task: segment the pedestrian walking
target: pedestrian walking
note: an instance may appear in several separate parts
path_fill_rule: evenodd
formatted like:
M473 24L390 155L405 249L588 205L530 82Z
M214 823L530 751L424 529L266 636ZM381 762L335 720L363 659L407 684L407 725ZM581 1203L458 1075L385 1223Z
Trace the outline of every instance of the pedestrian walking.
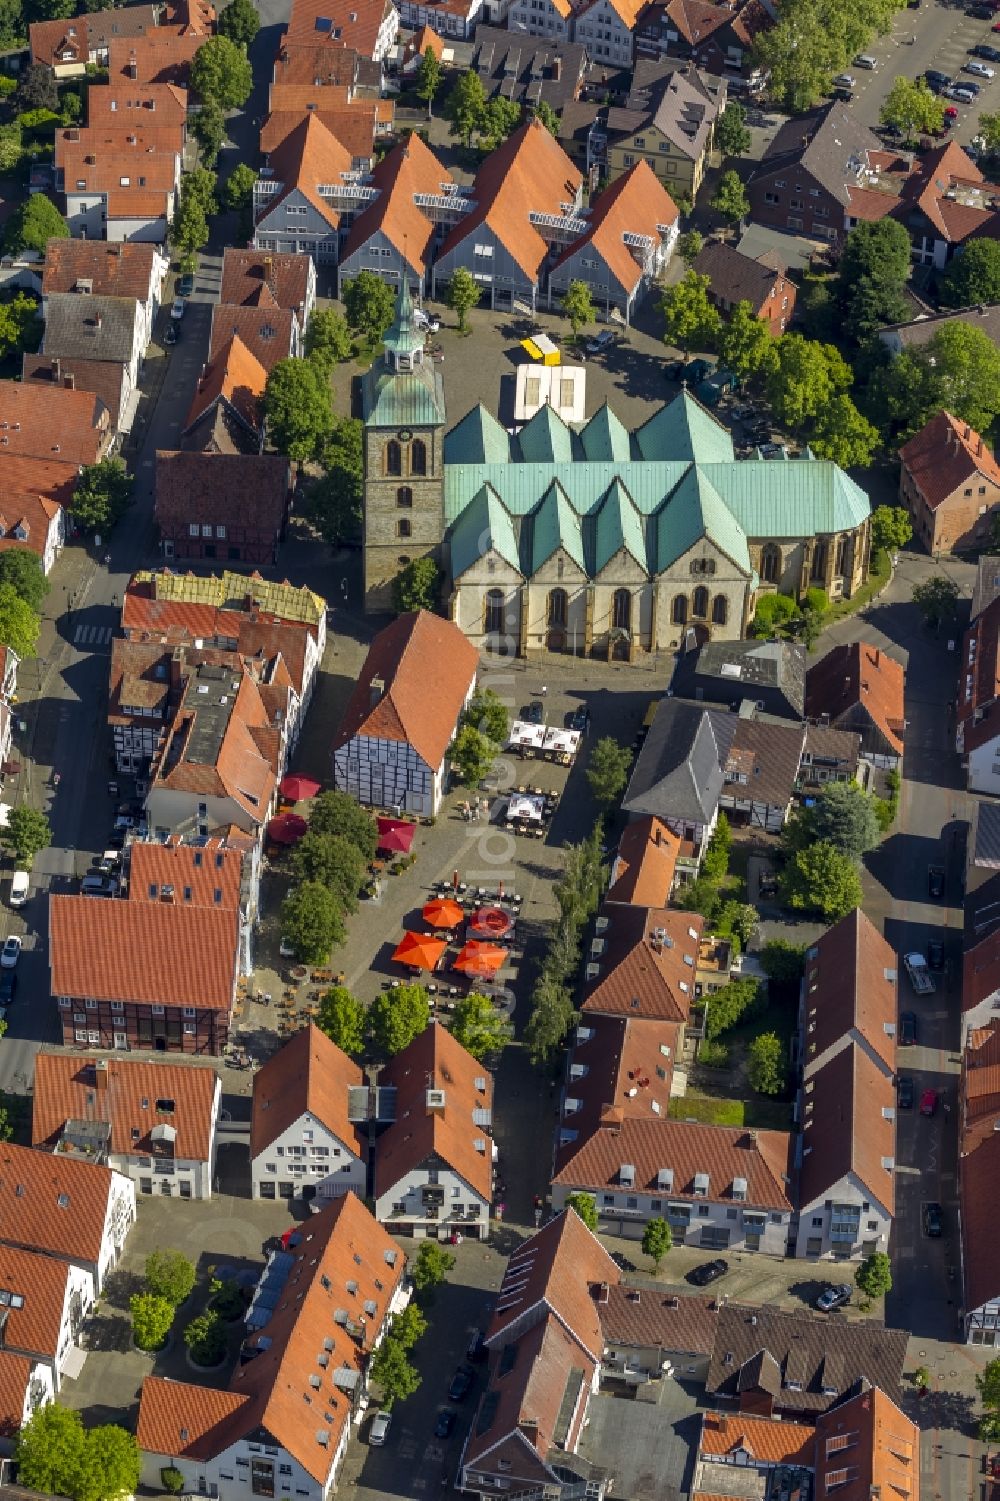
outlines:
M540 695L545 698L547 694L547 685L542 685L540 689Z

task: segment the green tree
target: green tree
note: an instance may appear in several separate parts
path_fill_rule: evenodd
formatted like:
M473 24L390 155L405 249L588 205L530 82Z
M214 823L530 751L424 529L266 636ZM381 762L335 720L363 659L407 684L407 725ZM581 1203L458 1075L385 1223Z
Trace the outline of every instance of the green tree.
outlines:
M978 134L982 137L987 154L994 155L1000 150L1000 112L991 113L983 111L978 118Z
M558 137L560 126L559 117L551 106L543 99L539 99L533 107L533 116L540 121L553 137Z
M912 526L909 514L903 507L882 504L873 510L871 518L871 542L873 551L896 551L906 546L912 536Z
M141 1457L135 1436L118 1425L100 1425L85 1434L82 1467L75 1490L70 1493L74 1501L105 1501L134 1494L138 1488L141 1469Z
M844 314L844 325L851 336L859 343L871 336L880 326L901 321L907 316L904 292L911 266L911 245L906 229L896 220L887 218L876 222L863 221L848 234L842 253L836 283L838 302Z
M168 230L168 238L171 245L183 259L191 258L207 244L210 232L208 220L208 211L198 193L190 191L187 186L191 176L184 179L176 212Z
M736 101L730 101L716 123L714 135L714 146L726 157L746 156L751 148L751 134L746 124L747 113L744 107Z
M693 348L712 349L721 328L721 317L709 298L709 278L689 269L681 280L663 292L659 306L664 318L664 342L683 351L686 356Z
M650 1258L653 1264L653 1275L658 1276L663 1260L672 1248L672 1231L667 1221L659 1217L654 1217L648 1221L644 1229L641 1244L642 1252Z
M367 1029L367 1009L343 986L335 986L326 992L320 1003L316 1024L347 1056L357 1059L364 1054Z
M375 855L378 837L377 823L368 810L362 807L348 794L338 790L327 790L318 795L311 805L309 817L309 832L323 835L342 836L356 846L366 861L370 861Z
M608 809L619 801L626 787L631 763L631 753L629 749L621 745L612 737L602 737L594 744L587 767L587 779L593 796L602 809Z
M175 1315L174 1304L166 1298L148 1292L131 1295L130 1302L133 1339L138 1348L145 1351L158 1351L165 1342Z
M956 611L959 595L958 587L950 577L944 574L936 574L914 586L911 597L923 616L926 624L933 627L937 630L944 621L954 618Z
M447 1275L455 1266L456 1257L434 1241L425 1240L421 1244L416 1258L411 1267L411 1274L415 1290L421 1301L426 1302L438 1286L444 1282Z
M771 982L777 985L797 985L802 976L804 965L805 947L793 944L785 939L775 938L766 942L758 957L765 974Z
M909 141L919 134L935 135L941 131L944 121L945 101L934 94L922 79L912 80L903 76L896 76L880 110L880 119L882 124L894 127Z
M424 51L418 71L415 88L416 95L427 107L427 116L429 120L432 116L433 102L443 83L443 71L439 60L432 47L428 46Z
M499 1054L510 1039L511 1030L503 1016L490 998L476 992L472 992L457 1001L450 1028L453 1037L478 1061L483 1062L491 1055Z
M696 261L704 246L704 236L696 229L691 229L678 235L676 248L679 255L688 268Z
M492 688L476 690L463 715L464 721L477 729L498 749L506 743L509 726L509 716L504 702Z
M316 308L311 315L306 333L305 348L307 357L328 375L336 365L349 359L352 351L352 338L346 319L333 308Z
M264 409L270 443L278 450L300 463L306 462L314 457L332 430L333 418L330 385L325 373L309 360L285 359L275 363L268 376L264 397Z
M758 597L755 609L754 634L759 637L784 637L790 634L792 626L800 614L796 601L791 596L780 593L772 593Z
M0 553L0 584L6 584L13 588L20 598L35 612L39 612L51 586L43 571L38 555L26 548L15 546Z
M751 1014L760 1006L761 988L758 981L750 977L731 981L708 998L705 1034L709 1041L714 1041L726 1031L738 1024L744 1017Z
M599 820L589 835L581 843L565 845L562 874L553 889L563 919L575 929L581 929L598 910L605 883L606 869L602 862L600 849L602 834L601 824ZM568 969L563 972L563 977L569 973Z
M834 462L843 469L868 466L880 441L879 431L858 409L849 395L842 393L833 397L817 416L809 433L809 443L816 457Z
M348 324L356 332L364 336L371 345L378 343L393 321L396 299L392 289L374 272L363 270L354 278L345 283L343 297Z
M532 995L530 1015L525 1030L525 1042L531 1061L537 1066L547 1064L554 1059L574 1019L575 1013L571 995L565 984L543 972L536 983Z
M22 200L6 223L3 235L3 249L11 255L26 250L33 250L44 255L49 239L69 237L69 231L65 221L49 198L43 193L35 193Z
M226 139L226 124L225 111L215 99L208 98L203 103L199 111L194 116L191 122L190 130L198 145L200 160L205 167L210 169L214 168L220 151Z
M10 122L0 126L0 170L7 174L14 172L20 164L23 154L23 139L21 126L16 122ZM4 0L0 0L1 7Z
M388 1411L397 1400L405 1400L419 1388L422 1378L408 1359L406 1349L390 1336L383 1340L370 1361L369 1376L382 1392L382 1407Z
M782 7L777 24L759 32L755 39L752 54L756 65L769 75L769 94L791 113L801 113L817 102L828 88L831 77L844 66L850 55L831 29L824 0L800 0Z
M341 908L336 898L325 886L318 882L307 881L300 884L284 899L281 911L282 932L290 943L299 962L312 965L320 965L326 962L334 945L344 942L346 935Z
M59 110L59 100L58 87L52 69L40 62L30 64L20 76L16 92L13 98L14 109L19 114L38 109L45 109L55 112Z
M766 322L759 318L748 301L739 301L723 324L718 339L720 365L734 373L740 381L746 381L767 371L774 357L775 340Z
M749 1045L747 1063L748 1078L752 1088L759 1094L774 1096L784 1094L787 1082L785 1064L785 1049L780 1037L775 1032L765 1032L754 1038Z
M861 1263L855 1271L855 1282L860 1291L867 1297L873 1299L887 1295L892 1287L891 1263L887 1253L875 1251L869 1254Z
M458 771L459 777L465 786L477 787L489 770L495 757L496 748L488 738L471 725L466 723L460 726L449 750L449 758Z
M190 69L190 86L204 101L213 100L225 110L241 109L252 91L252 72L245 48L225 35L218 35L210 38L200 46L192 61Z
M863 894L855 862L831 845L820 842L796 851L786 866L781 883L784 902L794 910L818 912L826 922L834 922L861 904Z
M16 865L30 870L35 855L52 843L52 832L47 818L43 813L27 804L19 804L10 811L7 824L2 831L3 842L12 850Z
M950 262L945 272L941 289L942 301L955 308L1000 301L1000 243L986 239L975 239L968 242Z
M734 224L748 217L750 212L750 205L744 184L735 170L728 170L722 174L717 184L715 192L711 199L711 206L720 214Z
M858 860L879 842L880 832L871 798L854 783L830 783L820 791L809 807L804 808L790 827L792 847L797 848L819 841L826 842L851 859Z
M731 829L725 813L719 813L716 826L711 835L702 860L701 875L711 883L717 885L722 881L727 873L732 839Z
M325 473L308 487L305 497L305 514L325 541L334 546L360 539L362 530L363 468L363 423L357 418L334 419L333 430L321 445L318 459Z
M224 1321L218 1309L209 1308L189 1322L183 1332L183 1339L192 1359L196 1364L207 1367L218 1365L225 1355L227 1342Z
M521 122L522 113L521 106L514 101L498 95L487 100L480 119L479 130L482 147L489 152L496 150L518 126Z
M461 74L447 101L446 113L452 124L452 134L458 136L467 148L471 145L473 135L479 130L487 103L485 90L477 72L468 70Z
M938 410L945 408L980 432L987 432L1000 410L1000 350L981 329L959 322L943 325L929 342L894 358L881 373L875 387L883 421L907 434L919 431Z
M198 205L207 216L217 212L217 177L215 172L204 166L197 166L182 178L181 199Z
M813 419L817 417L835 396L847 390L851 383L851 372L838 351L832 346L809 340L799 334L784 334L775 343L775 361L767 376L766 391L776 421L788 430L801 431Z
M21 1428L15 1439L14 1453L17 1460L20 1483L34 1490L67 1497L74 1496L84 1460L85 1437L80 1414L57 1403L50 1403L39 1407Z
M378 1048L389 1056L394 1056L402 1050L427 1027L429 1019L428 993L422 986L415 983L408 983L396 987L377 996L369 1008L369 1018L373 1039Z
M981 1372L977 1374L975 1379L980 1398L985 1408L995 1411L1000 1411L1000 1358L995 1358L987 1363Z
M260 19L252 0L231 0L219 16L217 26L218 32L246 52L256 36L260 26Z
M428 1324L426 1318L415 1301L411 1301L404 1310L394 1316L388 1335L405 1351L411 1350L427 1330Z
M258 179L257 171L244 162L240 162L232 171L226 181L224 189L224 199L227 208L233 211L249 214L252 208L254 186Z
M321 834L310 829L294 848L289 863L296 880L319 882L331 891L344 911L352 913L357 910L359 892L365 878L366 859L356 845L348 838L341 835Z
M587 1193L578 1192L569 1194L565 1201L565 1208L576 1213L590 1231L596 1233L598 1226L598 1215L595 1196Z
M0 584L0 642L12 649L21 660L35 655L40 627L40 616L20 597L10 584Z
M446 293L446 305L457 315L459 332L466 333L468 312L479 304L482 289L469 271L463 267L458 267L450 278ZM476 77L467 73L466 77Z
M146 1289L151 1295L165 1299L175 1306L181 1304L193 1291L196 1279L195 1266L177 1250L156 1250L147 1257L144 1270Z
M397 614L420 609L433 611L437 608L442 575L440 567L432 557L414 558L396 574L391 584L392 605Z
M561 299L561 305L564 312L570 320L574 338L578 338L582 328L593 323L596 315L588 284L581 280L575 279L570 282L566 292Z
M81 531L107 534L131 504L133 479L128 475L123 459L112 457L83 468L78 478L71 506L74 523Z
M0 303L0 358L21 352L30 344L32 348L37 347L37 338L42 326L38 318L38 302L33 298L18 290L10 302Z

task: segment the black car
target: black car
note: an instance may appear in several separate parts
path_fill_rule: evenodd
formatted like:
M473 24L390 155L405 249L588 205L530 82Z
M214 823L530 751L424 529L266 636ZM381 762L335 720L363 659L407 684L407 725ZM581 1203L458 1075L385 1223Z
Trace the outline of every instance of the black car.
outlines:
M970 55L989 61L994 62L1000 61L1000 48L987 44L979 44L970 49Z
M899 1109L912 1109L914 1100L914 1084L912 1078L906 1076L902 1076L897 1079L897 1101Z
M922 1212L922 1222L924 1234L932 1238L940 1238L943 1233L943 1212L940 1204L935 1202L929 1202L924 1204Z
M464 1400L473 1385L474 1373L470 1367L462 1364L456 1371L452 1379L448 1392L449 1401L460 1402Z
M964 90L977 98L981 91L981 85L964 75L952 81L952 88ZM988 14L993 15L992 11Z
M913 1046L916 1042L916 1014L910 1011L900 1012L898 1040L900 1046Z
M568 717L567 728L585 735L588 731L590 726L590 711L584 706L580 706Z
M466 1353L468 1359L477 1363L486 1359L488 1352L485 1344L484 1335L482 1329L477 1329L470 1340Z
M951 82L949 75L938 70L928 69L923 76L923 80L931 90L935 93Z
M930 899L939 900L944 896L945 880L945 871L939 866L929 866L928 871L928 892Z
M983 4L974 4L966 8L965 14L969 17L980 20L992 20L994 13L990 6Z
M845 87L837 87L831 90L831 98L838 102L849 103L853 102L853 94L851 90Z
M687 1280L695 1286L703 1287L727 1274L729 1268L726 1260L720 1258L702 1264L695 1268L687 1274Z
M439 1412L434 1429L434 1436L440 1438L447 1438L453 1430L457 1416L455 1410L451 1408L444 1408Z
M168 346L174 346L180 339L180 324L175 320L171 320L164 333L163 340L164 344Z
M928 942L927 951L928 962L930 969L937 971L943 970L944 964L944 945L942 941L938 940L932 940Z
M526 722L539 725L544 723L544 713L543 704L538 700L533 700L524 707L521 714L521 718Z

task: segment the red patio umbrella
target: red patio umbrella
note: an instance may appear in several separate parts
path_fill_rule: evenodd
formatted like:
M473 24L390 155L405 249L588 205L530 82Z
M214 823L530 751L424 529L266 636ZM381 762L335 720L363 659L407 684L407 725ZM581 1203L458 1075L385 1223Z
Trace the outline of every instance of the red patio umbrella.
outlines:
M494 907L483 907L471 919L469 926L471 931L489 938L501 938L509 932L512 926L512 918L500 908Z
M432 928L441 929L454 929L464 920L465 914L461 905L453 900L445 898L431 900L422 908L422 915L424 919Z
M267 832L269 839L277 843L291 845L295 843L304 836L308 829L307 820L293 813L283 813L269 821Z
M466 943L454 962L453 968L468 975L485 978L494 976L507 958L507 949L487 943L471 941Z
M436 967L447 947L447 941L410 932L406 932L392 955L393 961L414 969L433 971Z
M282 797L290 801L295 802L312 799L320 790L321 784L310 778L297 774L289 774L284 777L280 783L279 790Z
M378 840L377 848L383 851L405 853L409 852L417 827L414 823L380 816L377 820Z

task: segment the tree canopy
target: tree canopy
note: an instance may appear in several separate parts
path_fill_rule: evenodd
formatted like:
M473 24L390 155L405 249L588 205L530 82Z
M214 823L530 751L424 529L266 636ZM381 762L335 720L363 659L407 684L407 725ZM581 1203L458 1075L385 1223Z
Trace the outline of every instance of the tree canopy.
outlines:
M446 304L457 315L459 331L465 333L467 326L468 312L478 304L481 297L481 287L466 268L461 266L456 268L448 283L445 296Z
M134 1494L138 1488L141 1468L141 1457L135 1437L122 1428L105 1424L85 1431L80 1413L52 1401L38 1408L16 1436L14 1449L20 1482L34 1490L68 1497L72 1501L113 1501L124 1494Z
M734 223L741 221L749 215L750 209L749 199L744 185L738 173L731 169L721 174L711 201L711 206L726 219Z
M366 871L366 859L355 843L344 835L320 833L311 828L293 849L289 864L296 879L320 882L334 895L343 911L353 912L357 910L359 892L364 880Z
M210 38L200 46L191 63L190 74L190 85L203 101L213 100L225 110L238 109L245 104L252 90L252 72L245 48L224 33Z
M487 103L485 91L477 71L470 69L462 73L446 102L446 113L452 124L452 134L460 137L467 148L471 145L473 135L478 131Z
M438 607L441 578L441 569L432 557L414 558L404 566L391 582L392 606L397 613L423 609L433 611Z
M751 149L751 134L746 124L747 116L746 108L732 99L716 122L714 136L715 147L726 157L746 156Z
M510 1038L511 1030L502 1014L489 997L472 992L457 1001L450 1029L453 1037L474 1057L481 1063L491 1055L500 1053Z
M303 881L289 893L282 905L281 914L282 932L290 943L299 962L317 966L326 962L334 945L342 943L346 936L342 910L335 896L318 881Z
M219 16L217 26L218 32L246 51L254 39L260 27L260 18L252 0L231 0Z
M439 60L432 47L428 46L424 51L418 71L415 89L418 98L427 105L428 119L431 118L434 99L440 90L443 80L443 71Z
M775 340L767 323L758 317L749 301L739 301L722 325L717 342L721 366L733 372L739 380L746 381L763 374L774 360Z
M596 1232L598 1227L598 1216L595 1195L586 1193L579 1192L569 1194L565 1201L565 1208L576 1213L591 1232Z
M416 983L406 983L395 987L378 995L369 1007L369 1020L373 1038L377 1046L387 1055L392 1056L401 1051L427 1027L429 1019L428 992Z
M306 332L305 347L307 357L328 375L336 365L350 358L352 350L352 338L346 318L332 308L316 308L311 315Z
M664 342L688 354L694 348L709 350L713 348L721 327L721 319L718 311L709 298L710 282L708 277L689 269L680 281L664 290L659 304L664 320Z
M749 1045L747 1059L748 1078L752 1088L759 1094L773 1096L783 1094L787 1085L786 1066L786 1049L780 1037L774 1032L764 1032L753 1039Z
M660 1217L654 1217L647 1222L642 1235L641 1246L643 1253L649 1257L653 1263L653 1275L658 1276L663 1260L672 1248L672 1231L667 1221Z
M886 428L898 429L902 437L919 431L936 412L944 408L981 433L988 432L1000 409L1000 350L981 329L959 322L943 325L927 343L900 353L873 376L873 396L869 406L874 416L876 407Z
M601 737L594 745L588 762L586 776L595 800L603 808L609 808L619 801L626 787L632 758L629 748L621 745L612 737Z
M861 905L863 893L855 862L832 845L824 842L817 842L796 851L785 867L781 882L783 899L793 910L818 912L826 922L836 921Z
M912 593L913 602L917 605L927 624L938 630L942 623L955 615L960 592L953 578L942 573L933 575L914 586Z
M562 309L570 321L574 337L578 337L584 327L594 322L596 314L589 285L580 279L572 280L561 300Z
M971 240L948 263L941 286L942 301L953 307L967 307L984 303L988 304L1000 302L1000 243L990 239L980 238Z
M324 835L339 835L355 845L366 861L372 860L376 851L378 834L377 823L369 811L361 806L347 793L332 789L320 793L311 804L309 816L309 832Z
M912 536L912 525L908 511L902 506L878 505L873 511L871 519L871 538L873 550L880 551L896 550L905 547Z
M923 79L912 80L903 76L897 76L880 108L880 121L899 130L907 141L911 141L917 134L936 134L940 132L944 122L945 101L933 93Z
M363 336L373 345L378 342L393 321L396 299L392 290L382 278L369 270L362 270L358 275L345 283L343 297L348 325Z
M62 216L48 197L43 193L36 193L22 199L5 225L3 235L3 246L6 253L15 254L24 250L32 250L44 255L49 238L69 238L69 230Z
M882 326L903 321L907 315L904 292L911 266L911 244L905 227L894 219L886 218L875 222L861 221L847 236L841 256L837 280L837 298L844 315L844 328L855 341L862 342Z
M192 1293L196 1279L196 1270L192 1262L179 1251L165 1249L152 1251L147 1257L145 1265L145 1282L148 1291L155 1296L164 1298L175 1306L180 1304Z
M354 1059L359 1059L364 1052L367 1029L367 1009L343 986L334 986L324 994L320 1003L316 1025L344 1052Z
M40 611L42 604L50 589L50 584L42 569L41 560L37 554L24 547L14 546L0 553L0 584L7 584L36 612Z
M276 363L268 375L264 398L264 407L269 438L274 447L298 462L305 462L314 457L332 429L333 419L330 387L327 375L310 360L286 359Z
M99 532L105 536L129 507L132 497L132 478L128 475L124 461L117 457L110 457L83 468L77 481L71 505L74 522L79 529L85 532Z
M891 1263L887 1253L876 1251L869 1254L856 1269L855 1276L856 1285L868 1298L878 1298L886 1295L892 1287Z
M851 859L858 860L879 842L880 831L872 799L853 782L837 782L826 785L808 807L804 807L790 826L792 847L802 847L818 841L825 841Z
M52 832L46 814L24 802L11 809L6 826L2 830L3 841L11 850L17 865L30 869L35 855L52 843Z
M333 546L361 539L363 523L363 424L359 418L334 419L333 428L320 446L318 459L325 473L308 487L305 497L305 513L325 542Z

